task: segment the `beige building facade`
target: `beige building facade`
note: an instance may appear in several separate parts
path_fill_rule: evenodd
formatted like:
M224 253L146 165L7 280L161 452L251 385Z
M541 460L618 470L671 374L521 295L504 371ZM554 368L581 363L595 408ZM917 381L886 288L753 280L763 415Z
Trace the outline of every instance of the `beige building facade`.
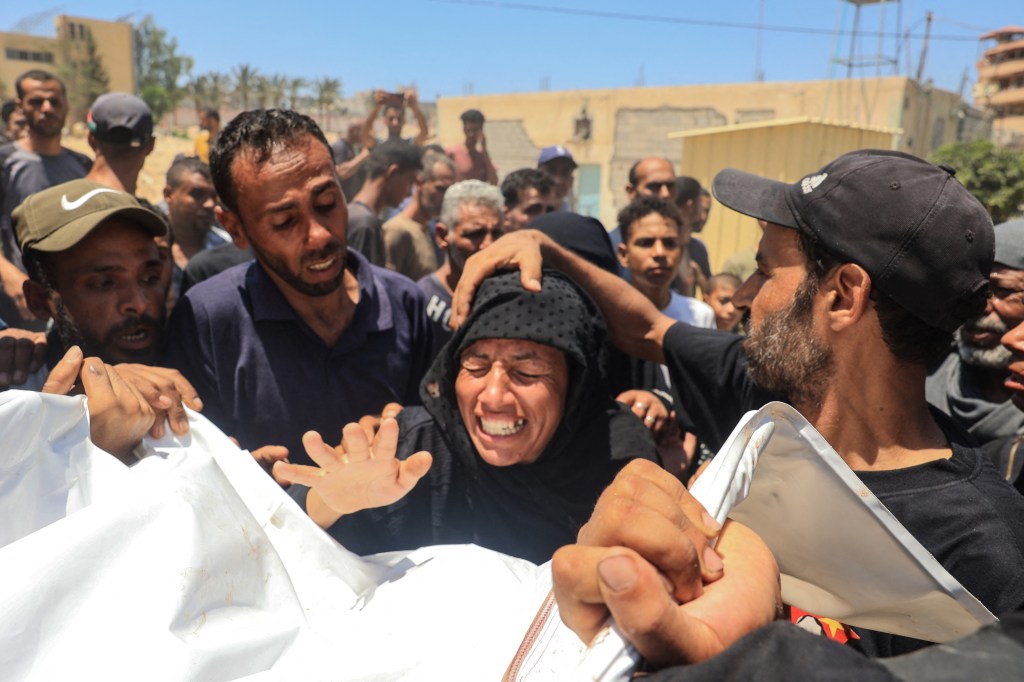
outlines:
M82 40L89 34L94 39L98 54L110 78L110 90L134 93L136 88L134 57L133 26L127 22L112 22L86 18L61 15L55 18L55 37L50 37L16 33L0 33L0 80L4 84L6 97L15 97L15 82L19 76L29 70L38 69L55 73L61 68L61 54L58 41L64 39L73 41Z
M759 131L757 146L736 155L717 149L711 157L669 137L673 134L800 119L822 124L803 128L803 134L813 130L819 147L846 150L828 140L833 135L848 139L848 130L881 131L885 146L924 156L945 143L988 136L988 124L978 111L966 105L956 93L923 86L905 77L794 82L771 82L504 94L440 98L437 104L438 136L443 145L462 141L460 113L468 108L480 109L488 119L485 128L489 152L501 175L525 166L535 166L541 147L558 143L568 148L578 164L575 193L577 211L599 218L609 230L616 225L615 217L626 202L625 188L630 166L644 156L661 155L672 161L678 174L691 175L707 186L719 168L736 167L792 181L800 176L787 164L782 175L751 160L772 148L780 163L793 154L788 146L777 144L777 135L792 135L795 127L766 125ZM719 208L705 232L710 239L723 212ZM723 262L729 253L711 253L713 264ZM747 236L730 237L722 246L739 240L746 245ZM822 165L815 162L802 170L812 170Z

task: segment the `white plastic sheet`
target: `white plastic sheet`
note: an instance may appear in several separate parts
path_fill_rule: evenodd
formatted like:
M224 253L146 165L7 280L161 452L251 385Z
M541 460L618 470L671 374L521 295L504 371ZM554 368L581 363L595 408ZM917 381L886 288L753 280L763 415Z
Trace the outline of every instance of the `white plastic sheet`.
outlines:
M191 437L150 444L155 454L129 469L90 444L82 399L13 392L0 396L0 431L4 436L0 507L6 521L0 557L0 669L5 680L99 679L218 680L245 678L283 680L501 679L551 581L546 568L470 546L436 547L363 559L347 552L316 527L258 466L205 420L193 414Z

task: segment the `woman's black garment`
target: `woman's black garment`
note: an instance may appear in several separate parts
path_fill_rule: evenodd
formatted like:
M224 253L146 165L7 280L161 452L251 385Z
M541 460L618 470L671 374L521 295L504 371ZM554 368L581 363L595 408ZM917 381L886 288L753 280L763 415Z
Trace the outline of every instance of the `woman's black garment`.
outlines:
M607 347L605 326L595 303L563 274L545 270L541 293L523 291L518 271L491 277L480 286L470 316L442 351L421 385L423 408L406 408L399 416L400 436L398 457L405 458L419 450L429 450L435 458L430 471L405 498L387 508L368 510L343 518L328 531L348 549L363 554L445 543L472 543L539 563L548 560L556 548L574 542L579 527L587 520L600 493L631 458L657 459L651 434L635 416L611 399L606 372ZM562 421L536 462L502 467L490 466L479 457L460 416L454 385L462 352L479 339L526 339L562 350L568 360L569 382Z

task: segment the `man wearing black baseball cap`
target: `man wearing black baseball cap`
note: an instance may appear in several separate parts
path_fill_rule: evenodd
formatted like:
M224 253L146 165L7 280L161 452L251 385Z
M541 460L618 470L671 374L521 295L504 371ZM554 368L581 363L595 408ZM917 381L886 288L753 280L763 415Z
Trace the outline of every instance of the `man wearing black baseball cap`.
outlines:
M87 122L89 130L88 141L95 154L95 160L87 178L134 195L136 191L137 179L147 156L153 151L154 145L152 113L146 103L136 96L122 92L110 92L98 97L89 111Z
M925 402L924 386L928 363L943 355L957 326L984 309L995 236L986 210L954 179L952 171L899 152L864 150L844 155L792 185L730 169L717 174L712 188L720 203L767 223L757 254L758 269L736 293L734 303L750 314L750 338L673 323L623 283L576 258L534 231L508 235L468 261L453 304L453 323L461 322L480 278L497 268L520 267L525 285L539 288L541 260L568 273L594 296L608 320L612 341L626 352L667 365L682 402L703 441L718 447L743 413L771 399L785 399L799 409L889 510L960 582L994 613L1004 612L1024 605L1024 499L1003 481L957 425ZM570 597L560 603L562 618L586 639L592 634L594 604L604 604L641 651L665 662L682 633L669 594L624 589L628 575L596 592L601 553L574 547L553 566L557 591ZM627 514L594 515L589 536L624 537L603 526L639 524L649 531L634 549L666 576L684 573L666 557L692 559L692 555L660 546L652 514L676 526L682 514L671 505L652 503L633 484ZM861 630L859 647L876 655L900 654L924 643ZM669 495L673 501L686 497L680 490Z

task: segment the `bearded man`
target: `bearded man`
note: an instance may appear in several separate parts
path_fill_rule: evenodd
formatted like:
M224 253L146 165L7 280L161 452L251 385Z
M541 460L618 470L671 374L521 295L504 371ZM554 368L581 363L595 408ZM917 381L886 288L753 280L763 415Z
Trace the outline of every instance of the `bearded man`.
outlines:
M951 352L926 380L926 397L930 403L952 417L983 446L995 441L1013 437L1024 433L1024 414L1010 402L1011 391L1004 385L1012 352L1000 343L1000 339L1024 318L1024 218L997 225L995 229L995 262L990 278L990 294L984 313L967 321L956 333L956 352Z
M717 448L745 412L773 399L785 398L808 419L871 491L944 567L994 613L1024 605L1024 500L1000 478L956 423L924 401L926 369L945 354L955 330L984 309L993 255L994 231L985 209L953 178L953 171L895 151L865 150L849 153L791 185L730 169L717 174L712 189L721 204L767 223L757 253L758 269L735 294L733 303L750 314L750 337L695 328L664 316L625 283L585 263L532 230L510 234L468 260L453 305L453 324L461 322L480 278L492 270L519 266L525 286L540 288L541 262L565 271L592 294L608 320L611 340L627 353L665 364L700 438ZM632 528L640 563L618 568L613 586L599 570L603 554L586 547L563 554L553 567L557 592L590 606L606 604L627 636L642 652L654 642L662 649L679 635L669 592L636 594L628 614L623 611L622 593L652 566L668 577L679 574L679 553L648 540L656 530L643 509L672 507L686 496L681 489L648 497L641 483L632 479L624 514L592 518L588 528L620 523ZM893 655L924 646L923 642L858 629L858 647L874 655ZM565 620L585 641L594 633L584 621ZM581 610L559 600L563 617ZM640 612L659 617L636 620Z

